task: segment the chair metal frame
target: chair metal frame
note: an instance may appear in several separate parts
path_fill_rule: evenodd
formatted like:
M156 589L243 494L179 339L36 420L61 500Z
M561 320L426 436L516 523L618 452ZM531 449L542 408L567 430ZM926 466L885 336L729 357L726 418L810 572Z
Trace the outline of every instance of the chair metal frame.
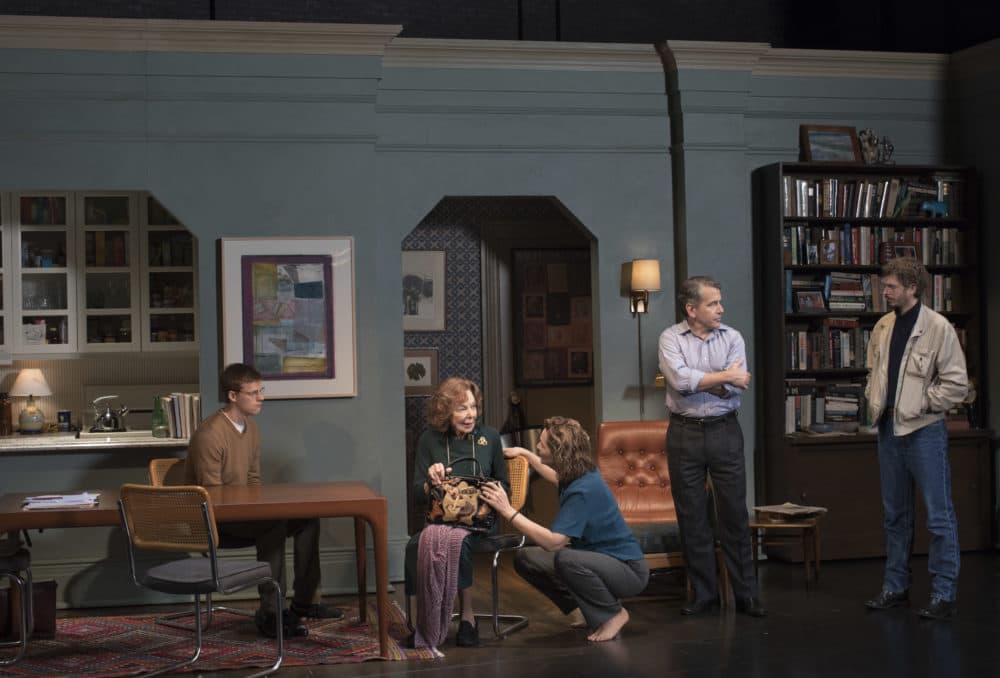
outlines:
M9 554L0 555L0 576L9 579L11 594L16 589L19 595L20 604L19 625L19 639L12 641L0 641L0 648L18 647L14 657L0 659L0 666L6 666L14 664L25 655L33 627L33 586L30 562L30 552L20 546L16 541L17 548ZM25 572L23 577L20 572Z
M284 597L279 583L272 578L268 564L246 560L228 560L220 565L217 554L218 536L211 499L206 490L199 486L159 486L126 484L121 486L119 504L121 522L126 535L130 575L136 585L171 594L187 593L194 595L194 615L195 648L191 657L177 663L143 675L148 677L175 671L195 663L201 654L203 643L201 607L201 593L216 592L226 594L267 583L274 587L275 607L279 615ZM136 565L136 549L181 553L199 553L208 557L204 561L200 558L175 560L149 568L139 577ZM284 658L284 632L280 621L276 625L276 661L269 667L246 677L257 678L271 674L279 668Z
M475 553L492 553L491 568L491 613L475 613L475 620L489 620L496 638L502 639L528 626L529 620L526 615L499 612L499 564L502 554L519 550L525 546L526 540L525 535L513 534L498 534L484 540L483 544ZM506 459L510 487L510 503L515 510L520 511L526 503L530 467L527 458L520 456ZM406 615L412 627L412 596L406 595ZM456 614L451 618L456 619L461 615Z
M158 487L184 484L186 458L180 457L170 457L168 458L154 458L149 461L148 472L150 484ZM228 613L242 616L253 617L255 612L243 609L213 604L211 592L206 597L204 628L208 628L211 624L215 613ZM156 620L158 624L183 630L194 630L193 623L186 623L175 620L187 618L194 613L186 611L181 611L160 616ZM228 545L220 543L219 548L225 549L248 548L255 545L251 540L245 543Z

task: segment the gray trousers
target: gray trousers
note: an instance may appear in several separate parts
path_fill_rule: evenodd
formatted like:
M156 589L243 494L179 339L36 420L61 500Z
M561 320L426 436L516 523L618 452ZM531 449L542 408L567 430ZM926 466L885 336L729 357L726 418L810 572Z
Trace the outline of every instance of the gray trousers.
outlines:
M258 561L267 562L270 566L273 578L280 584L283 592L287 595L285 568L285 543L288 536L293 537L294 593L292 599L294 605L304 607L313 603L320 585L319 540L320 524L318 519L286 520L219 523L218 528L221 542L231 537L238 540L253 539L256 547ZM259 585L262 610L273 613L274 599L271 585Z
M516 571L528 582L551 600L565 615L579 607L590 628L595 629L614 616L622 609L621 598L637 595L645 589L650 574L646 560L625 561L600 553L569 548L550 552L538 547L528 547L517 551L514 563Z

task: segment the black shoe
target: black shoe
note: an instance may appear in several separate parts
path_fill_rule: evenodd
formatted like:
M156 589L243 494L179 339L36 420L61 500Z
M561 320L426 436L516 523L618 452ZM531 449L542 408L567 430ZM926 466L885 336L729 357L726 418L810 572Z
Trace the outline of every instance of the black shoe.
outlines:
M865 607L871 610L885 610L897 607L909 605L909 600L908 589L901 592L892 592L883 589L876 597L865 602Z
M938 620L947 618L955 614L957 610L957 605L955 600L946 600L936 596L932 596L927 606L919 610L918 614L921 618Z
M465 620L461 620L459 626L455 641L457 647L479 647L479 636L477 628L472 624Z
M299 606L293 602L290 608L294 613L300 617L335 620L343 618L343 612L340 608L328 606L321 604L312 604L304 606Z
M709 613L717 613L719 610L719 603L718 598L698 601L689 603L682 607L680 611L682 615L691 616Z
M300 637L306 637L308 634L308 630L295 613L288 610L282 610L282 618L283 634L285 638ZM276 614L272 612L268 612L258 609L255 614L255 624L259 633L264 636L271 638L277 638Z
M735 602L736 611L749 616L761 618L767 616L767 611L763 606L759 598L751 596L743 599L737 599Z

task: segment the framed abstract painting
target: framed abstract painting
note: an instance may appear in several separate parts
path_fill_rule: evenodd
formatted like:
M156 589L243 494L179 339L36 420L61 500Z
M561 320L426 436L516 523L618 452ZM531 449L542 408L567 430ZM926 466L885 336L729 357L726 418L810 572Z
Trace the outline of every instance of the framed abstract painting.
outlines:
M224 238L219 240L221 336L224 365L240 361L252 366L262 374L269 398L306 398L351 397L357 394L355 337L353 239L349 237L303 237L299 238Z

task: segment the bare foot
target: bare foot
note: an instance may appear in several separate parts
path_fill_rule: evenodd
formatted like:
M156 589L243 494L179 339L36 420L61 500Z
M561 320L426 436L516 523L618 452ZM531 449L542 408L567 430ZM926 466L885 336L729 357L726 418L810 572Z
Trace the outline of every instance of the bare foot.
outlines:
M569 613L569 627L576 630L588 628L587 623L581 611L577 607L573 612Z
M628 622L630 618L629 614L624 607L617 614L608 620L589 636L588 640L592 642L600 642L612 640L617 637L619 632Z

